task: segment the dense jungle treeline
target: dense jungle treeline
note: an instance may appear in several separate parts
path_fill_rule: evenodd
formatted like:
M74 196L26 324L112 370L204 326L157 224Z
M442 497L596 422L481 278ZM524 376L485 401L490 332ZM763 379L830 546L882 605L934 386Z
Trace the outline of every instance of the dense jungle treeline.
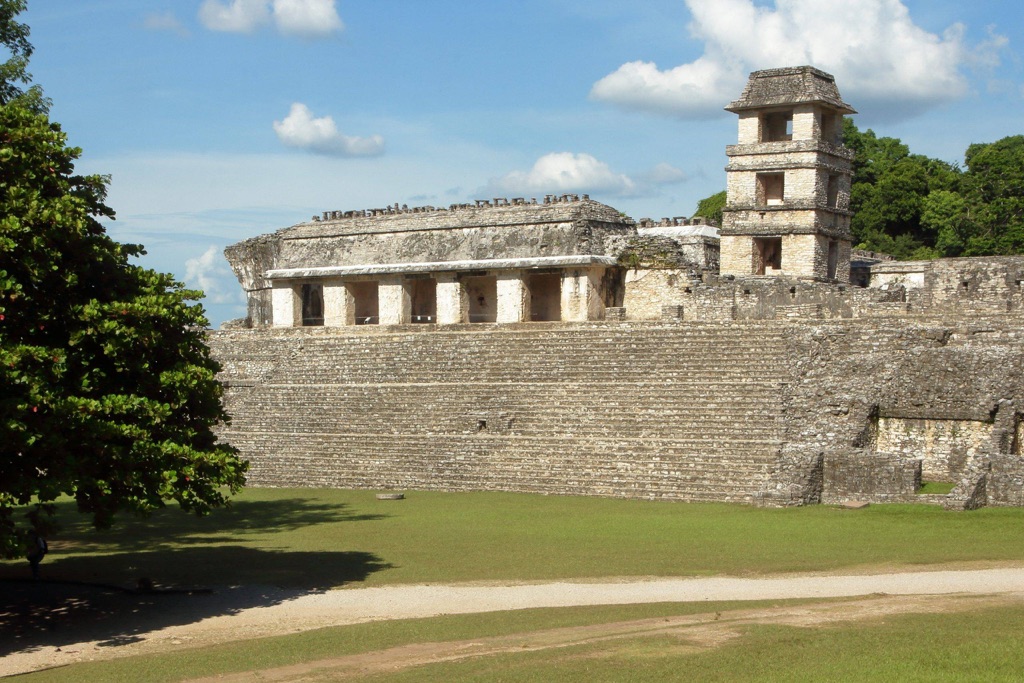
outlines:
M844 123L845 145L855 152L851 198L853 243L857 248L888 253L902 260L963 256L1024 254L1024 135L1010 136L992 143L976 143L966 149L963 166L911 153L908 146L897 138L878 137L873 130L860 131L849 118ZM723 190L699 202L695 214L720 221L726 194Z

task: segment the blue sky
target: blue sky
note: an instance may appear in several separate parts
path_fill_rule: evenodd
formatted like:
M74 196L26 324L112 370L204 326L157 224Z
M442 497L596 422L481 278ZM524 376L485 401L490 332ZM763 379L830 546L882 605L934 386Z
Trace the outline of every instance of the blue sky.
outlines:
M724 147L736 140L735 118L721 109L740 92L750 70L810 63L834 74L844 98L858 110L857 125L903 139L916 152L958 163L967 145L1022 133L1024 12L1011 0L967 3L943 0L654 0L638 3L604 0L525 0L470 3L438 0L31 0L26 14L36 51L29 69L54 103L51 114L84 152L78 170L112 175L109 202L118 215L108 228L117 239L145 244L144 263L208 291L204 303L214 324L244 314L244 298L221 253L225 245L305 220L321 211L372 208L396 203L441 206L483 198L583 191L635 217L691 216L699 199L724 188Z

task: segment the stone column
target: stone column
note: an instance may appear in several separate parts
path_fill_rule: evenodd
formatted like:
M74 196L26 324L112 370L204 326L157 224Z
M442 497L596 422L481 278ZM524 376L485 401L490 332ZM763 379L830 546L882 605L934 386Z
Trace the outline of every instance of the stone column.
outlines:
M436 308L437 324L446 325L463 323L468 321L468 302L462 282L458 280L455 273L438 273L436 277Z
M337 327L355 324L355 304L353 296L343 282L339 281L324 282L323 289L324 317L324 326L331 327Z
M522 271L505 271L497 274L497 300L496 323L513 323L522 322L528 318L529 306L529 293L525 283Z
M272 327L294 327L301 326L301 306L300 295L291 281L274 280L272 284Z
M383 276L379 281L378 290L379 324L386 325L408 324L411 320L411 296L408 286L401 275Z
M563 271L561 308L563 321L576 321L599 320L603 318L604 306L600 293L600 284L604 268L589 268L587 269L572 269Z

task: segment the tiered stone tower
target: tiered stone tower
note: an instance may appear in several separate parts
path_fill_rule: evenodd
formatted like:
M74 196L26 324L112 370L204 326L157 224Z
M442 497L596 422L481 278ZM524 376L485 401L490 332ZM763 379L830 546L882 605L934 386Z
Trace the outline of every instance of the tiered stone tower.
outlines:
M842 100L832 75L808 66L757 71L751 74L741 97L725 108L739 115L738 144L727 147L727 200L721 231L721 274L739 276L783 276L809 280L848 282L851 246L849 199L851 183L853 152L842 145L842 116L856 112Z

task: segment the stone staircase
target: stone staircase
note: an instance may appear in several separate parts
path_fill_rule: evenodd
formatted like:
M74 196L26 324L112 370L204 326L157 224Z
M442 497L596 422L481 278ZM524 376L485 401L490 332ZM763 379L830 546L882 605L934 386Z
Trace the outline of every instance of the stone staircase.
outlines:
M232 331L212 334L213 353L223 364L232 424L221 433L252 462L251 481L255 485L464 490L513 490L546 493L753 502L757 493L770 488L780 452L786 391L791 382L785 326L654 323L479 327L454 330L334 330Z

